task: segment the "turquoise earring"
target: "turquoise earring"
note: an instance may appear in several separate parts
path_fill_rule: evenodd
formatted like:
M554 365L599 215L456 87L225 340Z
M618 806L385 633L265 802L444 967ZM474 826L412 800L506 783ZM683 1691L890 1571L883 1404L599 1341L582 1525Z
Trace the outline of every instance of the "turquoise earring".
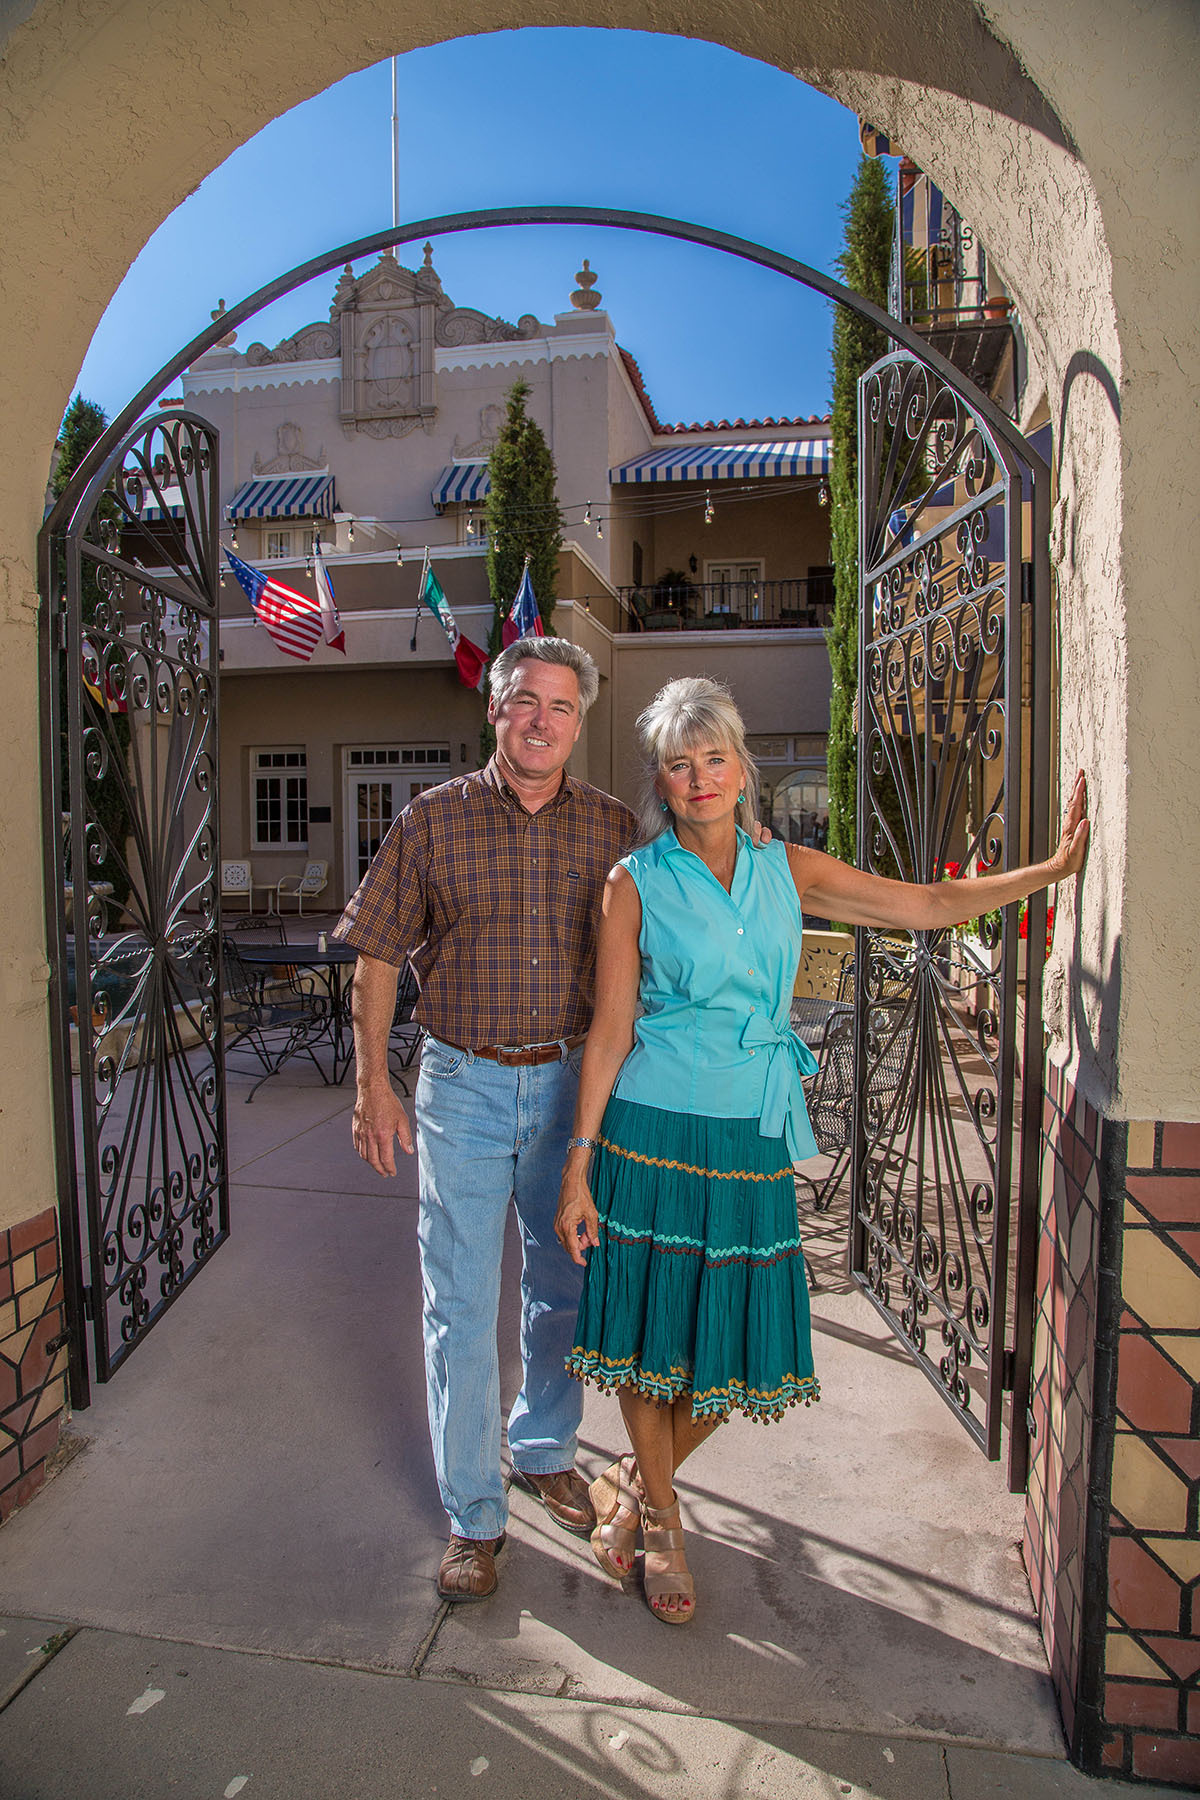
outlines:
M665 814L670 811L668 804L665 799L660 802L660 809Z

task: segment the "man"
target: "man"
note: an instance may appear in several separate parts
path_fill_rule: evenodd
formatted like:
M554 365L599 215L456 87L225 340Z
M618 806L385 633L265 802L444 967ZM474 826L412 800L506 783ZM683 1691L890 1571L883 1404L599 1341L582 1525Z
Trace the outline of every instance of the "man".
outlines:
M485 769L419 794L392 827L334 935L359 950L352 995L358 1082L353 1124L354 1146L379 1174L395 1175L394 1141L411 1154L413 1133L388 1075L387 1048L400 968L410 955L422 989L415 1015L426 1029L415 1107L420 1192L419 1225L429 1420L439 1487L452 1531L438 1574L438 1592L451 1602L483 1599L496 1590L495 1556L504 1542L507 1506L501 1471L497 1324L503 1239L509 1201L515 1202L523 1246L521 1350L524 1380L507 1422L513 1472L563 1528L585 1536L596 1522L585 1482L574 1467L583 1388L565 1373L583 1273L561 1251L552 1228L574 1108L582 1044L592 1013L596 927L605 877L635 838L635 816L616 799L566 775L565 768L599 684L589 654L560 638L528 636L501 653L492 665L488 717L496 731L496 753Z

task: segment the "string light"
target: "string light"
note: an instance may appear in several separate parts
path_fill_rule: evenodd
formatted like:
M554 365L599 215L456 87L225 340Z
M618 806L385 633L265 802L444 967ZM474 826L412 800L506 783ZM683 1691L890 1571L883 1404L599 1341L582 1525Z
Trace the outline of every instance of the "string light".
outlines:
M704 514L704 523L709 526L713 521L715 515L715 511L710 492L706 490Z
M821 480L818 490L818 504L822 507L826 507L829 502L829 490L826 482Z
M592 523L592 509L590 501L587 505L583 521L584 526Z
M476 530L474 517L472 513L468 513L466 525L466 535L474 538Z
M596 522L596 535L598 540L603 539L603 522L598 518Z
M351 519L348 529L348 543L352 545L354 542L354 523Z
M238 538L236 520L232 526L231 545L235 552L238 548Z
M402 547L398 544L396 548L396 563L398 567L402 566L403 560Z

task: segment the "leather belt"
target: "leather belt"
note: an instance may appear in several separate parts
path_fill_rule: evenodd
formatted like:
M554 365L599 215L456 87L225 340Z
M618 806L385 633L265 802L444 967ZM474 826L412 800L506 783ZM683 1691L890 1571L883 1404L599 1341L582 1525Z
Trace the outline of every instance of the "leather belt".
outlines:
M585 1042L586 1033L537 1045L467 1047L451 1043L452 1048L467 1050L469 1054L495 1062L502 1066L538 1066L553 1061L565 1061L567 1053ZM443 1039L447 1044L452 1041Z

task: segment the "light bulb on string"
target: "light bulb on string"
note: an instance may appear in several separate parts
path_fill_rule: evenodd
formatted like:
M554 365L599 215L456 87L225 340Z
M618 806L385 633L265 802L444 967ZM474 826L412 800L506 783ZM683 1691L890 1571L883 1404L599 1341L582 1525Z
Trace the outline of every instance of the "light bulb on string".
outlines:
M351 519L348 529L348 543L352 545L354 542L354 523Z
M399 568L403 565L403 560L402 547L398 544L396 547L396 563Z
M596 522L596 535L598 540L602 540L603 536L603 524L602 520L598 518Z
M474 537L476 530L475 522L473 514L469 513L467 518L466 527L466 533L467 537Z
M235 552L238 548L238 538L236 522L234 522L231 535L231 545Z
M715 511L710 493L706 491L704 515L704 521L706 525L710 525L713 521L715 515Z
M585 525L592 523L592 510L590 502L589 502L586 507L583 523Z
M818 503L821 507L826 507L829 502L829 490L826 483L823 479L819 485L817 497Z

